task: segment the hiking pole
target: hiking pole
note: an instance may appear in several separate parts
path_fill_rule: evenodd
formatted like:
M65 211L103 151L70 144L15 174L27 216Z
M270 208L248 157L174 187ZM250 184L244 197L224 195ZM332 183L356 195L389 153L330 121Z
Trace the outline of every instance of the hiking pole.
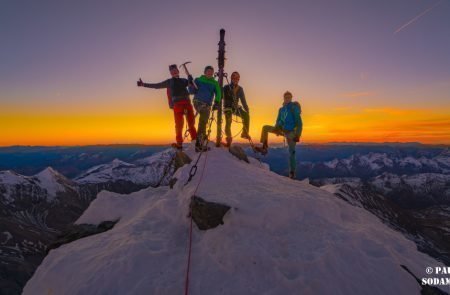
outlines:
M181 65L180 65L184 70L186 74L188 77L191 76L188 70L186 65L190 63L191 63L191 61L187 61L189 62L186 62ZM194 80L192 80L192 83L196 90L198 90L198 88Z
M218 44L219 48L218 53L218 82L221 90L222 98L219 103L218 109L217 112L217 128L216 147L219 147L221 145L222 137L222 109L223 93L224 95L223 88L224 67L225 65L225 45L226 45L224 40L225 34L225 30L221 28L220 33L220 40Z

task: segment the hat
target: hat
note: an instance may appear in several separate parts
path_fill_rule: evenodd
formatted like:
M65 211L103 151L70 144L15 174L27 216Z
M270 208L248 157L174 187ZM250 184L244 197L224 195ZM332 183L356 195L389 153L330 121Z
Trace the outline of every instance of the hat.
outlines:
M213 70L215 69L210 65L209 65L205 67L204 72L205 72L210 69Z
M169 70L178 69L178 68L176 64L171 64L173 65L169 65Z

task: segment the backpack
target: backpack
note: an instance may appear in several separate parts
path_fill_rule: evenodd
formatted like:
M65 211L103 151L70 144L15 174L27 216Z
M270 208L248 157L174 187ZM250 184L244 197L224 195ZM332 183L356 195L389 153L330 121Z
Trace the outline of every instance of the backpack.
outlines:
M300 103L297 101L293 101L292 104L296 105L299 109L299 115L301 116L302 113L302 109ZM295 115L293 107L291 105L290 110L293 116L294 115Z

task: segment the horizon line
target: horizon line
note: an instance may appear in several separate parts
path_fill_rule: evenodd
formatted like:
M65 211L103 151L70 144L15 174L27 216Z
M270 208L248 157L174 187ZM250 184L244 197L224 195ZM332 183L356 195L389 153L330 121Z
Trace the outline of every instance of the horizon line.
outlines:
M97 144L63 145L0 145L0 148L16 148L20 147L35 148L40 148L45 147L49 148L54 147L68 148L75 147L118 147L122 146L127 147L137 146L148 147L170 147L170 144L162 144L154 143L156 144L133 143L109 143L107 144ZM450 143L429 143L405 141L406 142L398 141L374 142L366 141L362 142L354 141L338 141L334 142L332 141L330 142L307 142L299 143L298 146L305 145L343 145L347 144L356 145L387 145L391 144L404 145L413 145L436 146L450 146ZM249 145L249 143L243 142L238 142L235 144L244 145ZM271 145L276 146L283 145L283 143L276 142Z

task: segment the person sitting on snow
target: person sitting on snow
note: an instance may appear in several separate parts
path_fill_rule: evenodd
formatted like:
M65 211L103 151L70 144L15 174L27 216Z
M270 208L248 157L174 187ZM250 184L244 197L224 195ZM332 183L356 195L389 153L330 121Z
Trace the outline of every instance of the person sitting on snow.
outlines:
M301 116L301 108L299 102L292 102L292 95L288 90L284 94L284 100L283 105L279 110L275 126L265 125L262 129L261 140L262 146L255 147L255 150L264 155L268 153L268 132L273 133L279 136L281 135L285 137L288 145L289 153L289 177L294 179L296 176L296 157L295 152L296 144L299 140L302 133L302 128L303 126Z

